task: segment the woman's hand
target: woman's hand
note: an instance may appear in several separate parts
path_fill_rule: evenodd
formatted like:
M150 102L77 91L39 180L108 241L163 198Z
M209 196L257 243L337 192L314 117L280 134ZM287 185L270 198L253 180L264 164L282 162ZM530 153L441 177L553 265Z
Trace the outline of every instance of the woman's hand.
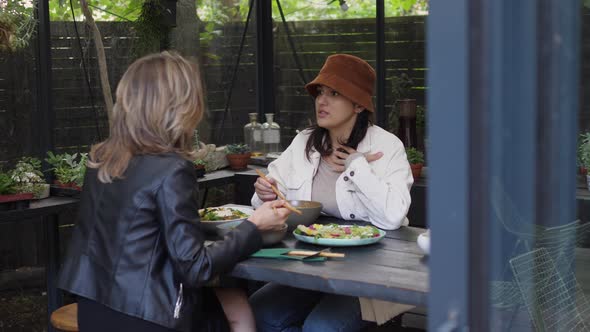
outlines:
M254 213L247 219L257 226L258 230L263 231L270 230L278 228L284 224L291 211L284 207L285 201L281 200L276 200L278 201L266 202L254 211Z
M277 196L272 189L271 184L276 186L276 182L273 178L267 177L268 181L260 177L259 176L254 185L257 196L264 202L275 200Z
M345 171L346 167L346 159L351 155L358 152L356 150L350 147L344 146L340 146L333 150L332 154L325 159L332 167L336 171L341 172ZM370 163L379 159L383 156L383 152L378 152L374 153L365 153L364 156L368 163Z

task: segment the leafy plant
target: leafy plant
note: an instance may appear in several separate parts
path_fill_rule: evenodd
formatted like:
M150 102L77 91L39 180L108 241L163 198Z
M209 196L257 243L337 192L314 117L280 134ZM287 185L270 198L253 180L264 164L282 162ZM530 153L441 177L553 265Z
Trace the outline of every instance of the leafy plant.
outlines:
M577 156L577 161L579 165L587 169L590 169L590 132L580 134L578 141Z
M426 121L426 109L425 107L421 105L417 105L416 110L416 127L418 128L425 129Z
M37 22L33 14L34 6L34 1L30 6L25 6L23 1L5 1L3 6L0 6L0 50L9 51L15 51L27 47L35 34Z
M63 184L69 184L74 183L79 186L83 185L84 176L86 171L86 167L88 155L87 153L80 153L78 158L78 153L70 154L66 153L62 154L54 154L50 151L49 151L45 160L52 166L51 170L53 170L54 174L59 182Z
M22 157L17 163L15 169L11 173L12 180L18 185L26 184L39 183L44 183L43 176L41 169L41 162L39 159L31 157Z
M149 53L158 52L161 48L165 49L168 48L168 35L172 28L163 21L167 10L161 0L152 0L144 2L139 17L132 23L137 37L134 42L132 50L134 56L139 57Z
M406 152L407 158L410 164L420 164L424 163L424 156L423 152L420 151L415 148L411 147L407 147L409 148L406 148Z
M16 192L16 185L10 174L9 174L5 172L0 172L0 195L8 195L15 194Z
M250 148L247 144L243 144L239 143L241 144L230 144L226 146L225 151L228 154L245 154L250 152Z
M392 88L392 95L395 101L400 99L407 98L412 87L414 83L410 77L405 73L400 74L402 75L397 76L393 76L391 80Z

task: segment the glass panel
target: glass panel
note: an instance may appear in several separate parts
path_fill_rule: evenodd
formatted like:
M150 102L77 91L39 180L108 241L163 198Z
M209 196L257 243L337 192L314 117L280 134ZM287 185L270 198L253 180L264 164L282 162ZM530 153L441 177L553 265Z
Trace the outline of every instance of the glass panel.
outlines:
M248 22L249 1L227 0L221 1L215 0L197 1L197 13L199 21L199 34L200 38L199 57L206 93L208 113L199 126L199 136L201 141L219 146L229 143L244 142L243 128L248 122L248 113L256 112L256 11L254 6Z
M579 209L577 218L572 187L574 183L574 131L578 109L577 77L579 73L575 57L564 62L570 52L577 53L579 42L575 15L579 15L579 8L557 2L549 1L544 5L533 3L517 5L505 1L504 6L493 6L490 15L494 23L490 47L496 51L490 53L490 104L489 122L492 129L487 138L489 142L489 177L488 181L490 212L489 247L489 331L587 331L590 307L587 301L589 280L590 253L587 240L590 224L579 218L584 205L578 194ZM559 35L562 40L559 46L548 48L555 41L547 35ZM559 19L550 11L554 6L561 8Z

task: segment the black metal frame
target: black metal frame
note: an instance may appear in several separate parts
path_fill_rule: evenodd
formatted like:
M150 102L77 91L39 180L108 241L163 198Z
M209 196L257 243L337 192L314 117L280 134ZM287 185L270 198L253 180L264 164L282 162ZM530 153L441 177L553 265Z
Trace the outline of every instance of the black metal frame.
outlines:
M31 141L37 143L33 145L34 154L43 160L46 152L54 149L53 138L54 120L55 116L53 106L53 100L51 91L52 73L51 41L50 33L49 5L48 0L38 0L35 11L35 15L38 20L38 28L36 56L37 66L37 95L36 112L32 116L32 132L36 135ZM48 170L49 166L44 161L44 170Z
M275 113L274 82L273 72L274 66L273 52L272 13L272 1L268 0L256 0L256 17L257 39L257 93L257 111L260 120L264 119L264 113Z
M385 9L384 0L376 0L376 35L377 39L376 50L376 57L377 61L376 66L377 79L376 86L376 124L379 126L384 127L386 122L385 109L385 78L386 74L385 59Z
M469 154L476 157L469 159L469 167L472 178L469 182L469 192L479 194L469 196L468 206L470 206L469 219L478 221L469 225L469 234L472 241L470 245L474 251L469 254L469 265L478 267L469 269L469 292L468 296L469 306L469 328L475 331L486 331L489 327L489 313L487 309L489 305L489 284L488 277L490 268L488 264L479 264L483 257L491 257L488 227L490 223L489 208L490 197L489 174L489 154L479 150L484 146L489 146L490 129L487 122L491 110L488 101L490 97L487 92L490 90L487 64L490 45L487 28L489 21L485 14L487 9L485 1L473 1L469 6L469 24L471 33L468 41L469 45L470 61L468 65L470 74L468 86L472 86L469 102L469 108L480 110L469 117L469 135L471 143L469 147ZM472 247L477 243L477 248Z

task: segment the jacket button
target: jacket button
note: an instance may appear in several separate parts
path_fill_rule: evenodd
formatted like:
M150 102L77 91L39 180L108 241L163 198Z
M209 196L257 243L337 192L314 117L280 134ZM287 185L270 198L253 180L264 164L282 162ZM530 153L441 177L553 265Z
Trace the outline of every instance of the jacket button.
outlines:
M344 181L348 181L349 179L346 175L343 179Z
M352 170L349 174L351 177L354 176L355 172L353 171Z
M350 214L350 218L353 219L355 218L355 215L354 214Z

